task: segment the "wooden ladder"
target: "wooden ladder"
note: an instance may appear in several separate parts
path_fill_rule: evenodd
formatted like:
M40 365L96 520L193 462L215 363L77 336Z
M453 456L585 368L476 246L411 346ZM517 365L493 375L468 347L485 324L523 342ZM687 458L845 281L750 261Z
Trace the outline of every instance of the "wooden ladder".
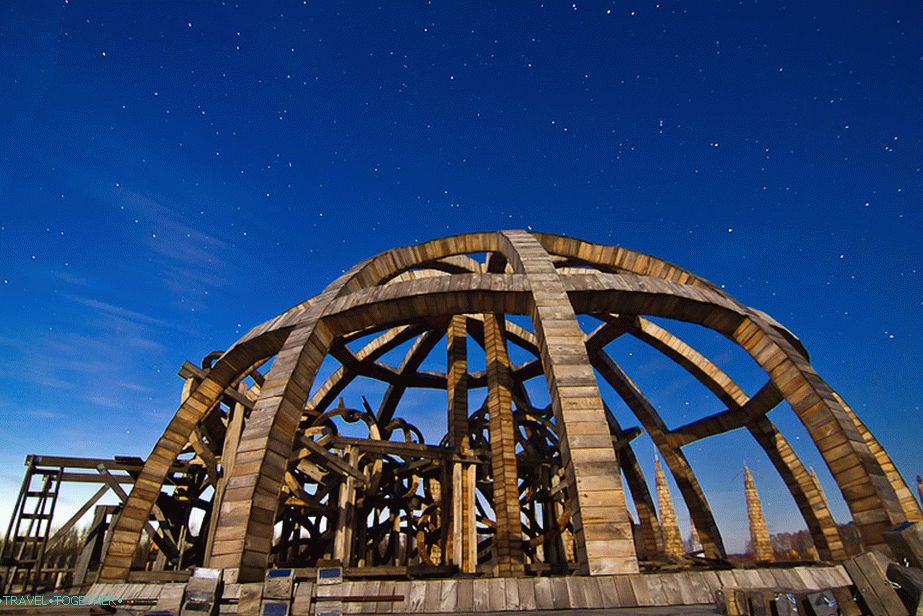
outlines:
M41 584L41 573L56 503L62 479L63 468L37 468L30 455L27 469L8 529L0 559L0 563L8 568L3 593L9 595L16 591L22 593L35 592ZM32 486L34 477L40 477L40 488L34 491Z

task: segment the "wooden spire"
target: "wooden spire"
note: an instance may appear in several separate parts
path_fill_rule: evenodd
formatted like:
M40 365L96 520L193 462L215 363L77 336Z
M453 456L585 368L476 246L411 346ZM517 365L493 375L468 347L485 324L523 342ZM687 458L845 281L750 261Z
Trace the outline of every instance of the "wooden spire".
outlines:
M661 529L663 554L669 558L682 558L685 554L683 547L672 498L666 478L658 457L655 457L655 478Z
M746 501L752 542L755 560L759 562L769 562L774 560L769 534L758 493L751 473L745 465L744 470Z
M691 523L690 552L691 554L695 554L702 551L703 547L694 523Z

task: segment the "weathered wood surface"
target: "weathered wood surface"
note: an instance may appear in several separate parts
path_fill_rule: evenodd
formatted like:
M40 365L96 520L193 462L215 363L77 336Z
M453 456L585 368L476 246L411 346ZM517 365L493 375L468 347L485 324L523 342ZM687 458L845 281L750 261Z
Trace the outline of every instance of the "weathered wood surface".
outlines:
M352 614L486 612L511 612L564 609L596 609L662 607L685 605L707 605L714 602L716 591L731 589L778 589L805 594L847 585L851 582L841 567L803 567L784 569L760 569L714 572L685 571L677 573L523 578L458 579L402 581L373 580L351 581L327 585L316 585L310 580L301 581L292 587L284 580L224 585L221 613L260 615L261 607L273 602L289 605L291 614L307 613L310 606L338 606L342 612ZM203 590L186 591L186 584L155 585L145 584L96 584L90 590L90 594L106 594L120 597L156 600L159 607L178 614L181 600ZM783 571L790 573L781 584L776 576Z
M905 616L908 612L895 590L890 584L887 576L888 560L878 552L872 551L859 555L848 560L844 563L844 567L858 590L863 600L873 616Z
M687 371L728 406L727 410L671 430L668 435L669 442L675 446L683 445L745 425L767 454L794 497L821 557L830 560L842 560L846 556L838 530L827 505L826 498L788 442L765 414L782 400L782 395L771 383L764 387L751 399L728 375L695 349L665 329L642 317L616 319L604 327L623 327L636 338L648 344L673 360Z
M380 475L340 458L333 439L311 441L318 449L304 454L327 465L320 469L308 460L289 468L295 446L304 447L304 421L318 417L350 380L369 375L389 384L376 419L389 422L407 388L420 386L449 389L450 447L460 468L444 468L433 493L441 492L444 514L427 513L439 539L415 559L427 564L431 554L471 572L477 565L472 530L474 458L459 452L467 414L467 390L507 380L507 390L521 397L523 379L545 373L554 414L569 509L557 512L567 529L535 529L548 552L555 552L547 536L574 532L577 571L598 575L637 572L637 561L619 468L625 470L635 503L647 503L631 460L617 459L593 368L597 368L635 412L677 480L707 555L723 557L723 545L707 501L681 449L685 443L744 426L765 450L795 498L822 557L840 559L845 555L823 493L766 414L783 399L792 406L818 447L849 508L866 547L884 547L883 531L904 521L921 519L921 510L891 460L853 411L814 371L799 340L765 314L741 304L713 284L667 262L622 248L601 246L553 235L511 231L455 236L391 250L356 265L315 297L252 329L226 352L202 367L186 366L189 386L180 407L140 471L110 536L99 580L128 580L132 558L157 502L178 455L191 452L217 492L205 563L228 570L229 579L258 580L274 561L273 529L283 516L292 530L297 507L322 509L292 482L293 473L353 473L358 487L342 504L357 507L364 501L363 486L377 485ZM629 376L581 331L576 314L605 315L615 329L601 333L602 339L626 331L677 361L727 405L728 410L670 431ZM639 316L644 314L683 320L715 330L739 344L769 376L766 386L750 397L713 363L668 332ZM461 353L451 357L445 374L421 370L422 362L444 333L456 328L458 341L479 327L485 340L492 337L490 319L534 359L504 368L478 374L469 373ZM354 565L368 557L352 548L367 539L364 528L344 529L336 555ZM501 493L518 502L517 469L508 458L501 472ZM316 370L330 353L343 365L309 397ZM249 395L237 387L260 363L273 358L272 368ZM397 369L379 361L387 351L415 338L414 346ZM215 426L215 411L223 403L251 413L243 427L232 416ZM514 553L517 532L512 502L504 504L509 550ZM504 314L529 314L535 331L506 325ZM641 521L647 553L655 549L650 516ZM359 352L345 346L368 333L378 336ZM636 592L656 596L664 590L653 581ZM571 589L578 597L595 595L592 586ZM360 450L363 455L389 455L380 447ZM385 441L395 427L381 426ZM459 510L456 497L469 502ZM498 571L513 573L504 562ZM470 258L485 253L484 263ZM401 455L411 456L412 442ZM416 460L419 469L432 462ZM565 571L567 563L551 563Z
M774 555L767 526L758 492L753 478L749 468L744 466L744 474L745 492L751 539L751 543L753 547L754 557L757 562L770 562L774 560Z
M709 504L687 459L679 448L671 446L668 440L666 425L656 410L631 379L606 352L600 350L591 356L592 364L600 374L622 398L634 413L651 438L677 482L707 555L714 558L724 558L726 554L720 534Z
M886 542L891 549L896 560L908 566L923 570L923 523L919 522L902 526L884 533Z
M901 566L895 563L890 563L886 572L889 580L897 585L896 591L902 600L909 613L915 616L923 616L923 571L917 568L910 568Z
M584 346L584 336L563 285L547 253L532 235L519 231L502 233L501 245L508 245L505 255L516 270L523 271L531 283L532 317L555 415L567 480L574 493L574 531L577 547L578 566L583 573L596 574L629 573L639 571L620 475L598 386Z
M488 379L487 409L489 416L493 502L495 517L494 551L496 555L497 575L504 577L522 575L524 571L522 548L521 515L518 485L515 427L512 412L512 388L511 369L502 322L495 315L484 314L484 342Z
M655 480L660 520L660 529L663 555L669 558L679 559L683 557L685 553L670 490L664 473L659 458L655 458Z

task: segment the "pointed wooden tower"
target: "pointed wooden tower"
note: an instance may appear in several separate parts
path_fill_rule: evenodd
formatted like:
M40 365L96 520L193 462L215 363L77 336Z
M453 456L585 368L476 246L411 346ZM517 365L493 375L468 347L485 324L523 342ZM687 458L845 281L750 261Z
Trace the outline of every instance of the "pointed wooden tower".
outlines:
M703 547L693 521L691 523L690 553L695 554L702 551Z
M685 553L670 491L658 457L655 457L655 479L658 502L662 543L661 547L663 555L669 558L682 559Z
M748 467L744 467L746 501L752 542L755 560L759 562L769 562L775 560L766 523L758 493L752 476Z

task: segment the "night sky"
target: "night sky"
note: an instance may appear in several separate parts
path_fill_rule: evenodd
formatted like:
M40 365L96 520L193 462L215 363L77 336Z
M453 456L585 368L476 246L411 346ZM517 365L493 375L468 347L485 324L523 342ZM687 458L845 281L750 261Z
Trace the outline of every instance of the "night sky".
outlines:
M26 453L146 456L179 403L181 363L227 347L244 331L316 293L351 264L388 248L468 231L528 228L633 248L678 263L778 319L803 339L820 374L861 414L909 481L922 472L923 232L923 10L919 2L800 2L432 3L28 2L0 6L0 494L17 490ZM731 550L741 549L747 535L741 467L752 467L772 531L804 528L796 508L763 452L736 432L687 449ZM619 340L610 349L673 426L719 410L723 406L675 366L641 345ZM753 392L765 380L728 341L679 323L675 328ZM842 499L798 419L784 406L771 413L806 462L818 470L839 521L849 519ZM441 419L445 393L423 392L409 411L434 437L445 425L427 425L421 406ZM654 450L644 436L636 448L651 481ZM372 387L346 395L350 406L381 393ZM0 525L5 532L11 498L0 503ZM603 388L626 425L637 425ZM682 528L689 517L674 488Z

